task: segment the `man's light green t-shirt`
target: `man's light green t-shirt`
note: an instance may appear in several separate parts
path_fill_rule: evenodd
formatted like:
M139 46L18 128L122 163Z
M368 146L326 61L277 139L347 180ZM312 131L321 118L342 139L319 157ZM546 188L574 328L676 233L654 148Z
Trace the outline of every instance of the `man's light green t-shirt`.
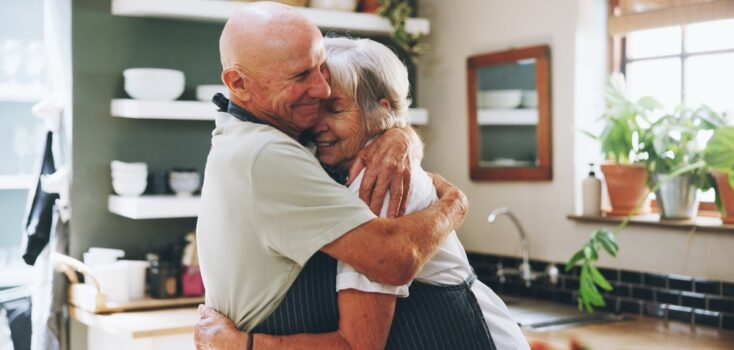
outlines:
M220 112L213 135L211 148L207 161L201 199L201 207L197 225L197 238L202 275L206 290L206 303L234 321L241 330L249 331L268 316L279 304L309 258L322 247L375 217L366 205L343 186L336 183L324 171L311 151L280 131L270 126L240 121Z

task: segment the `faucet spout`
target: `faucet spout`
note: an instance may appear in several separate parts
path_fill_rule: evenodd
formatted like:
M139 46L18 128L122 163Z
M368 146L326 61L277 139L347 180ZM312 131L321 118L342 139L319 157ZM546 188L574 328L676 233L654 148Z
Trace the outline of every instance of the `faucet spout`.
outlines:
M527 237L523 228L519 221L508 207L500 207L490 212L490 213L487 219L488 223L493 224L499 216L505 215L509 217L517 229L520 236L523 262L520 268L521 276L528 285L532 279L529 261L529 243Z

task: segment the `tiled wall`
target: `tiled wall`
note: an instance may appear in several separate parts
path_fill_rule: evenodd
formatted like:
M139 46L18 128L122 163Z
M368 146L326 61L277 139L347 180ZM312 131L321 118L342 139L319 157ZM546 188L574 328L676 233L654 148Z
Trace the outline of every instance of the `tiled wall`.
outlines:
M627 313L659 318L728 330L734 330L734 283L701 279L678 275L668 275L622 270L600 268L601 272L615 288L612 292L605 294L606 311L618 313ZM525 287L524 282L515 276L508 276L503 284L497 276L497 269L502 266L506 268L516 268L522 262L519 258L473 253L469 253L469 259L480 280L489 286L498 293L541 298L562 303L577 304L577 298L579 267L574 268L571 272L564 272L564 263L554 263L561 273L557 285L552 285L544 281L535 281L529 288ZM531 265L534 271L543 271L550 263L545 261L531 260Z

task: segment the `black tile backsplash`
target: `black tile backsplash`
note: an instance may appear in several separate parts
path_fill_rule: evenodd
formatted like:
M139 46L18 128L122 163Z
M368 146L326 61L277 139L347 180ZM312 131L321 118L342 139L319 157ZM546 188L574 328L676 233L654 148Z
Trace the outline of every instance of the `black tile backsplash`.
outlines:
M670 275L604 268L598 268L614 287L613 291L604 293L605 305L602 309L609 312L635 314L723 329L734 330L734 283L710 280L678 275ZM555 286L543 281L535 281L530 287L526 287L524 282L516 276L508 276L503 284L496 274L499 266L514 268L521 264L521 259L496 255L468 253L468 257L479 279L498 293L538 298L566 304L577 305L580 266L576 266L570 271L565 271L565 263L555 263L560 272L559 281ZM531 267L536 271L542 271L549 265L548 261L530 260Z
M645 273L643 276L644 282L645 285L655 287L667 288L667 276L658 274Z
M685 291L693 291L693 280L691 277L678 275L668 275L668 288L676 290Z

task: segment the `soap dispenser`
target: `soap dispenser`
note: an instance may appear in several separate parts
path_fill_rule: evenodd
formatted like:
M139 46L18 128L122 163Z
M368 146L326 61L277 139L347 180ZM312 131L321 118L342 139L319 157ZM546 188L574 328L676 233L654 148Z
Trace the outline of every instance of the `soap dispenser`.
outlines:
M582 216L599 216L601 212L601 180L595 176L594 168L594 164L590 162L590 170L588 174L589 176L582 181Z

